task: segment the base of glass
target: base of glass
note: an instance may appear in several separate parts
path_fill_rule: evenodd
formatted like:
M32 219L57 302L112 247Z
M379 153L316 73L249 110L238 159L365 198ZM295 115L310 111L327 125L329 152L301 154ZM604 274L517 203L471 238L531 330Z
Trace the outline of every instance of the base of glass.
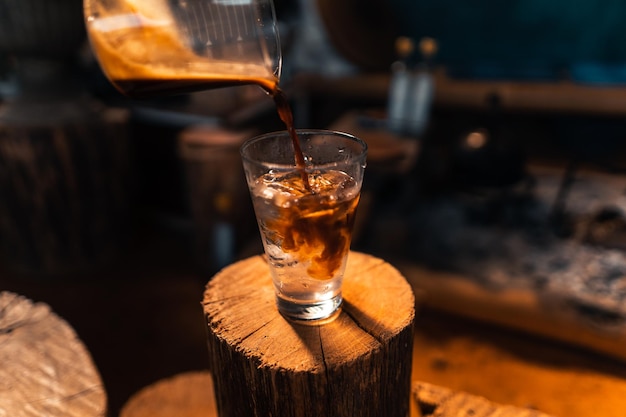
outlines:
M341 294L339 294L330 299L318 302L310 303L297 303L285 300L277 296L277 304L279 312L286 318L300 324L317 325L326 323L335 319L340 313L343 299Z

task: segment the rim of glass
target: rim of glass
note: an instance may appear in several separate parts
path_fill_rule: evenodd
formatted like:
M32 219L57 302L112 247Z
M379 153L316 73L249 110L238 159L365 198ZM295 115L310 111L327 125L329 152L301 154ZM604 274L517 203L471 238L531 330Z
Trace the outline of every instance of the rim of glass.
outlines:
M262 134L251 138L245 141L240 148L240 154L243 160L250 163L284 169L296 169L295 160L293 164L282 164L250 158L246 156L245 151L249 146L261 141L271 138L279 137L287 140L291 143L291 138L287 130L282 130ZM340 131L323 129L295 129L298 136L303 135L307 136L314 135L322 135L335 136L350 140L358 144L362 147L362 154L354 157L356 158L366 159L368 148L367 143L361 139L349 133ZM333 166L338 164L335 162L324 164L315 164L316 167Z

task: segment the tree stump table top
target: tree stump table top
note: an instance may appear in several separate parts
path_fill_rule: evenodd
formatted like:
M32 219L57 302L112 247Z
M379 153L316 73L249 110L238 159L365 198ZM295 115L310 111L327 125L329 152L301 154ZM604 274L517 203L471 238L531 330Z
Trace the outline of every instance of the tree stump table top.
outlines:
M279 313L269 269L264 257L257 256L232 264L213 277L206 288L203 304L208 327L209 365L215 380L217 406L221 417L239 417L269 415L276 417L352 416L371 417L383 415L390 417L407 417L409 413L410 384L415 308L413 291L401 274L385 261L362 253L350 252L348 259L342 290L344 302L341 311L334 319L317 324L291 322Z
M21 417L105 417L107 397L99 374L89 353L70 325L51 311L48 305L41 303L34 303L25 297L9 292L0 292L0 416Z
M375 350L414 322L414 299L412 288L397 270L381 259L357 252L351 252L348 259L342 291L344 300L341 313L332 322L317 326L292 324L279 313L276 307L274 289L267 264L263 256L252 257L227 267L215 276L208 284L203 303L212 331L225 341L248 355L257 356L261 365L297 371L322 371L326 368L357 358Z

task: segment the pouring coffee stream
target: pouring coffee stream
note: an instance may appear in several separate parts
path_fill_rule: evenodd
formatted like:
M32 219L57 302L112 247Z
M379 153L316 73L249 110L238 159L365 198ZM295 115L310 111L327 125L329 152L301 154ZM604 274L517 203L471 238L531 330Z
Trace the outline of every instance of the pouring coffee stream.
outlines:
M273 98L280 118L284 123L293 143L295 167L299 172L306 190L313 193L305 167L305 161L293 120L292 110L286 96L278 86L282 62L274 8L271 0L251 0L245 3L219 2L149 0L85 0L85 16L89 38L100 65L110 82L123 94L132 98L145 98L242 85L258 85Z
M285 125L293 144L295 161L296 167L300 173L301 178L305 188L310 193L314 192L311 188L308 176L305 169L305 161L293 120L293 113L284 93L277 87L272 94L279 116Z

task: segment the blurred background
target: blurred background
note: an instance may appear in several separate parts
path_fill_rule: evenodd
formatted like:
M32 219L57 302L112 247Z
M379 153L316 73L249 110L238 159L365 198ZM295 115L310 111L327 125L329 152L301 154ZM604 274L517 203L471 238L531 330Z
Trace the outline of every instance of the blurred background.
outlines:
M527 0L494 3L486 1L275 0L285 64L280 84L292 104L296 127L343 129L363 138L371 148L353 248L396 262L469 275L489 285L518 285L523 278L531 288L555 287L550 277L586 282L580 271L597 261L593 297L583 306L596 315L624 320L625 285L615 284L626 272L625 195L626 85L626 4L617 0L567 2ZM271 98L257 86L243 86L147 100L131 100L120 95L103 76L85 38L81 0L0 0L0 287L46 303L74 326L92 353L109 393L112 415L142 386L177 372L205 367L204 325L200 304L204 285L221 267L262 251L239 160L238 148L242 141L258 133L283 129Z

